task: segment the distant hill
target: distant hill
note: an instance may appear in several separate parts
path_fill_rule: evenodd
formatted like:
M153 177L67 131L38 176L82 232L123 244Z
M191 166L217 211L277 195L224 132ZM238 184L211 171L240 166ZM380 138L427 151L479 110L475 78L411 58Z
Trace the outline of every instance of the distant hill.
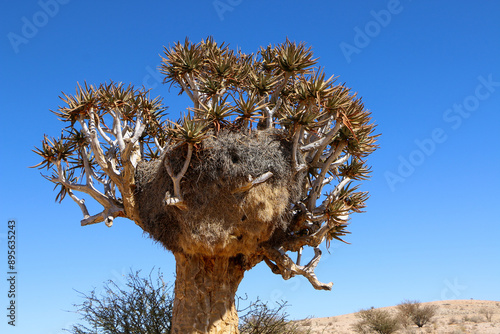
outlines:
M468 300L448 300L446 301L441 301L422 303L422 305L433 305L437 306L437 314L430 323L419 329L415 326L409 327L398 331L397 334L488 334L500 334L500 301ZM354 313L349 314L324 318L315 318L297 321L304 329L310 329L312 334L353 334L352 325L358 321ZM492 312L491 321L487 320L483 310L488 310ZM387 310L392 313L396 313L396 306L386 307L380 309Z

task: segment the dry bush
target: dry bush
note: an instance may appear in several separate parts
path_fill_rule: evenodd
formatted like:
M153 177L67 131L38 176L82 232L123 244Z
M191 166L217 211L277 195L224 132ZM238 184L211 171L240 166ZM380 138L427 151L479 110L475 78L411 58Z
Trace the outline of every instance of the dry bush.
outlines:
M452 332L450 333L453 334L464 334L466 333L466 329L462 327L458 329L456 329Z
M494 313L495 312L491 309L487 308L481 308L479 311L479 313L483 315L489 323L490 322L492 321L492 317Z
M94 289L90 294L80 293L84 301L80 304L75 305L83 323L75 325L65 331L74 334L118 334L123 333L146 334L163 334L170 333L174 298L171 285L164 282L161 272L153 277L152 272L145 278L139 276L139 271L129 273L125 278L126 282L123 287L111 280L105 283L101 295Z
M479 323L483 322L483 319L480 317L476 315L470 316L466 315L468 316L464 316L462 320L465 322L468 322Z
M403 325L404 326L409 324L407 323L412 323L416 325L420 328L429 322L435 316L437 311L437 307L432 305L424 305L423 307L419 301L414 301L406 300L397 305L398 313L398 317Z
M414 328L406 328L402 329L403 330L399 332L402 334L418 334L416 329Z
M360 320L355 324L354 324L352 328L356 333L363 334L377 333L380 334L391 334L396 332L400 328L400 324L397 318L392 316L388 311L375 309L366 309L359 311L356 315Z
M288 314L284 311L288 304L285 302L278 302L276 308L271 308L265 303L258 300L246 309L247 313L240 317L240 322L239 329L241 334L306 334L310 332L307 330L301 329L298 323L293 321L288 321Z
M142 334L167 334L171 332L171 326L174 296L172 286L166 283L163 278L163 274L159 271L155 275L152 271L147 277L140 277L140 271L128 273L123 284L110 280L105 283L101 293L96 292L96 288L88 294L80 293L84 302L75 305L83 323L74 325L69 329L63 330L72 334L121 334L125 333ZM240 318L240 334L308 334L309 330L301 329L298 323L288 320L288 314L284 311L288 303L282 302L272 309L258 300L242 311L247 313ZM312 321L308 319L310 326Z

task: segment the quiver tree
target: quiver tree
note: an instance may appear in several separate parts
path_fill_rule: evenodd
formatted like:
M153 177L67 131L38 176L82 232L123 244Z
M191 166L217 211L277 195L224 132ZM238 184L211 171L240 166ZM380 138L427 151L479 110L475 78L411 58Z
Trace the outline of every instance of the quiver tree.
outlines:
M53 171L45 177L59 188L58 201L68 196L78 204L83 214L82 226L102 222L110 227L117 216L129 218L175 255L177 269L172 329L174 333L237 333L238 319L233 297L245 272L262 261L286 280L298 274L306 277L315 289L331 290L332 283L321 283L313 273L321 257L320 244L334 240L343 241L350 213L362 211L368 195L352 182L366 179L370 173L364 159L376 149L376 137L370 115L359 98L342 84L336 84L333 77L327 78L321 68L316 67L311 48L288 41L280 45L261 48L256 54L243 54L209 38L197 44L186 41L165 49L160 70L166 83L188 96L192 103L178 122L164 119L166 109L159 98L151 98L147 90L112 82L97 86L89 85L78 86L74 95L62 94L63 104L55 112L67 126L59 138L44 138L41 148L34 150L44 159L36 166ZM93 215L88 212L84 199L76 196L76 192L89 195L102 205L103 211ZM302 249L307 246L315 251L308 263L301 260Z

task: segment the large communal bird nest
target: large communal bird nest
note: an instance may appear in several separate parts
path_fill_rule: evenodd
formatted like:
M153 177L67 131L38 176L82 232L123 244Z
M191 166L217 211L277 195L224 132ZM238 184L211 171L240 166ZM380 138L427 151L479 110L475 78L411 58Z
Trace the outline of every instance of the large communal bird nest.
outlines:
M174 170L180 170L186 158L186 149L178 149L165 154L162 159L139 163L136 173L136 197L139 205L141 221L145 230L156 240L173 252L181 250L186 253L211 255L223 253L229 255L243 254L248 255L253 254L260 243L272 239L274 232L286 230L292 219L290 207L303 196L305 172L294 173L291 163L292 145L278 130L258 131L247 132L223 130L217 134L213 133L199 145L194 154L187 172L180 183L186 207L183 211L177 207L165 203L165 197L173 193L173 183L166 170L164 160L168 159ZM270 172L272 176L267 180L252 187L250 181Z

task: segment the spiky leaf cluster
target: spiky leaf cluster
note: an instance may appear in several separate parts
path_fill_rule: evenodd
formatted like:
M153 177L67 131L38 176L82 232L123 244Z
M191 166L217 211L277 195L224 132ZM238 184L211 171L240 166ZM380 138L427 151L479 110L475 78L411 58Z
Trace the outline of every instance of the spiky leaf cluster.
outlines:
M53 112L67 125L58 139L45 136L41 146L33 151L40 156L42 161L33 167L44 168L53 172L45 177L54 183L60 190L55 200L62 200L68 193L80 206L84 214L84 220L90 217L90 221L95 222L126 215L121 194L130 192L130 172L125 170L125 164L129 162L132 150L139 151L143 157L147 158L146 152L158 143L166 141L166 127L164 118L166 108L160 98L150 98L148 90L135 88L131 85L126 86L121 83L110 82L99 85L78 84L74 94L63 93L60 98L65 103ZM84 201L74 196L73 191L85 192L106 208L102 214L92 218L88 213Z
M82 175L85 173L84 155L92 167L96 165L91 152L90 138L86 137L81 125L89 130L98 131L111 142L105 148L108 156L116 155L115 148L118 144L116 138L110 139L108 137L115 134L117 125L116 118L119 114L122 123L120 127L122 136L133 133L135 125L140 117L146 128L141 138L141 143L154 143L153 137L160 132L164 132L162 120L166 109L159 98L150 99L146 90L137 90L130 86L126 87L122 84L113 82L96 87L86 84L82 86L78 84L75 95L62 94L61 100L67 105L59 107L54 113L63 121L69 124L58 139L50 139L45 135L41 148L35 148L34 152L42 157L42 162L34 166L49 169L55 161L63 161L69 164L72 170L79 169ZM119 159L114 163L121 165Z

